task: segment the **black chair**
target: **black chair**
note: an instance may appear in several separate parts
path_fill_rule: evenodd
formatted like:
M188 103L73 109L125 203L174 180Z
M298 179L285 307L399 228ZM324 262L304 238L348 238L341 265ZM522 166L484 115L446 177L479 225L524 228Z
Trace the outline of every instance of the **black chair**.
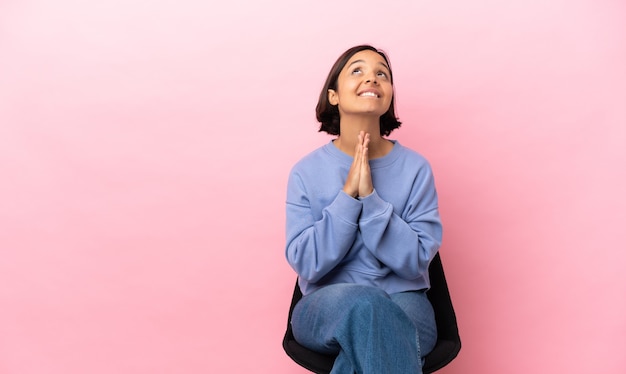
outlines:
M431 373L440 369L452 361L457 355L461 348L461 343L455 314L451 300L441 260L438 252L429 266L429 272L431 283L431 287L427 292L428 297L434 309L438 333L438 339L435 347L425 358L425 363L423 367L423 374ZM294 338L291 326L291 318L294 307L301 298L302 294L297 282L296 283L288 317L287 329L283 341L283 347L288 356L299 365L317 374L328 374L331 370L336 357L312 351L300 345Z

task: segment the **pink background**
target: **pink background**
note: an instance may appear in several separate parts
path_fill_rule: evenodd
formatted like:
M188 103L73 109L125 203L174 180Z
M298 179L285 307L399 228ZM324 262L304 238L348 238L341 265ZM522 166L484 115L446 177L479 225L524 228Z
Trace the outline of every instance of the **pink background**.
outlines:
M284 201L287 173L297 159L331 138L318 133L313 111L318 92L332 63L348 46L371 43L389 52L396 80L398 114L405 125L391 136L426 155L435 169L445 232L442 254L464 341L460 356L440 373L622 373L626 371L626 254L626 4L619 0L399 1L155 1L3 0L0 9L0 374L60 373L306 373L284 355L280 345L295 276L284 259Z

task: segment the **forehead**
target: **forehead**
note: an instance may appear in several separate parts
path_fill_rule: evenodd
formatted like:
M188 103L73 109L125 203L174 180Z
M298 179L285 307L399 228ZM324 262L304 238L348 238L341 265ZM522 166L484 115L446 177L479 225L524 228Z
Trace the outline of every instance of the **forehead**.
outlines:
M362 61L366 63L381 64L387 67L387 64L384 58L378 53L374 51L370 50L365 50L356 53L349 59L345 66L347 67L354 63L358 61Z

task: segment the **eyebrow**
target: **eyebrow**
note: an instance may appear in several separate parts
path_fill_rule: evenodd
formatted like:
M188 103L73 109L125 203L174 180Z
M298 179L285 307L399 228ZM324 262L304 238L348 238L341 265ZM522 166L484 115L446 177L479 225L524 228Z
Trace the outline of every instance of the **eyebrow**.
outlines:
M361 59L357 60L356 60L349 64L348 67L352 66L353 64L360 63L365 63L365 61ZM379 64L386 68L386 69L390 71L390 69L385 63L381 61Z

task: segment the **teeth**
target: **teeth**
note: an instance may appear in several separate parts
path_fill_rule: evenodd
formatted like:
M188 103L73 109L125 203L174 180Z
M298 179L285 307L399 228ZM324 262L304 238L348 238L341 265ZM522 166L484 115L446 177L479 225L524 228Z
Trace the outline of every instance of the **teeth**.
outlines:
M360 96L365 96L374 97L378 97L375 93L371 92L365 92L359 95Z

